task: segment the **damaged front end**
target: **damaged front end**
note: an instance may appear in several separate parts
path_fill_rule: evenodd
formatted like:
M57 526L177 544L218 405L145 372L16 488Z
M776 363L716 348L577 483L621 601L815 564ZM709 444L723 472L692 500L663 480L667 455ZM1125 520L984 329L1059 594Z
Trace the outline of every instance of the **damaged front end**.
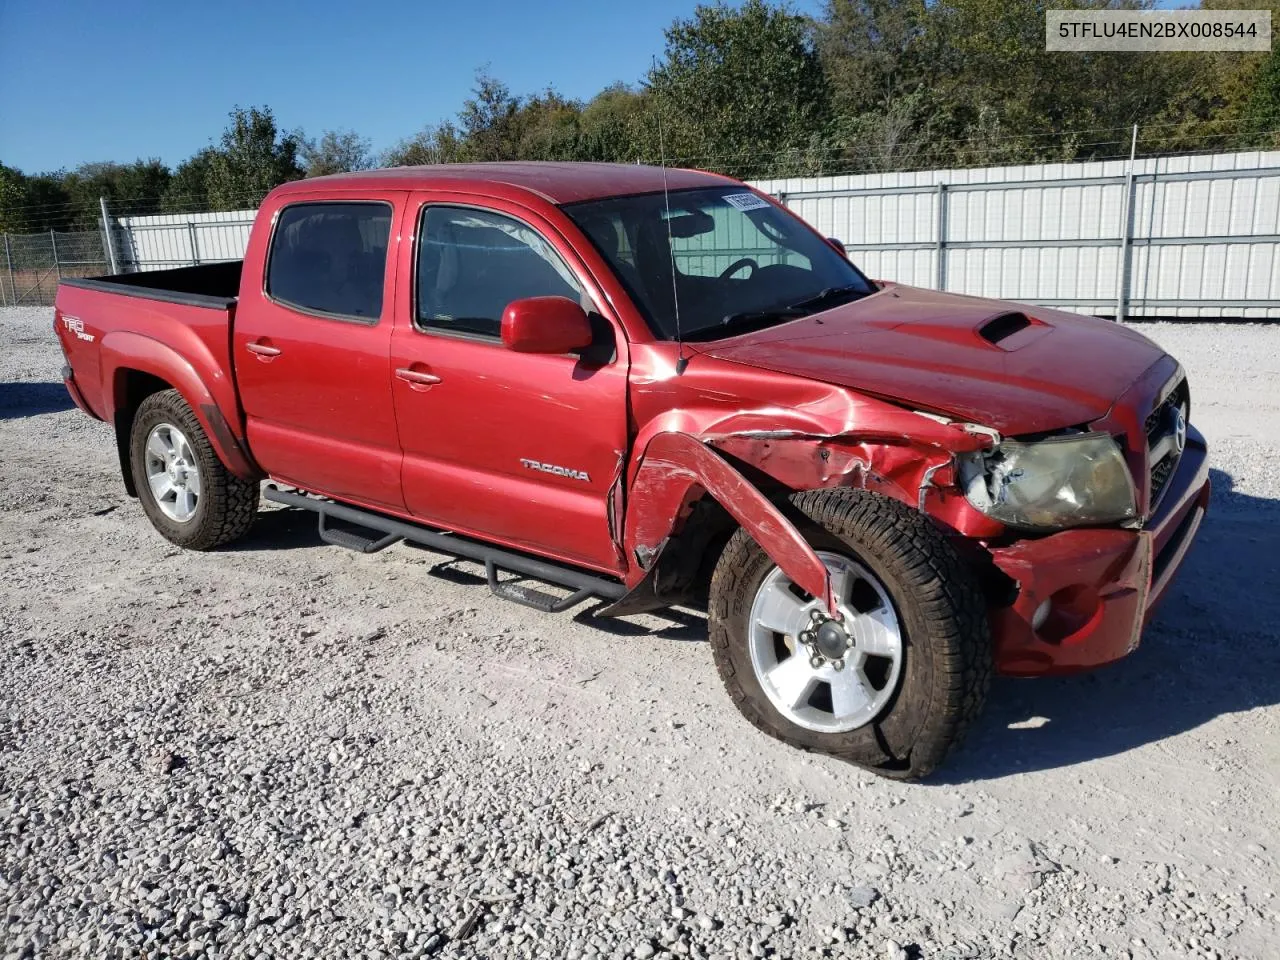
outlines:
M1042 532L1115 523L1136 526L1138 519L1137 490L1119 443L1108 433L1075 431L1032 441L1004 440L988 450L964 454L958 458L960 484L970 504L985 515L1015 529Z
M898 499L932 516L945 528L968 538L998 535L1005 527L970 504L959 485L959 457L981 455L1000 440L990 429L907 408L837 387L754 370L752 381L776 380L768 394L801 394L785 404L770 403L727 409L723 402L662 410L639 434L630 471L622 545L628 560L630 594L604 613L618 615L685 602L706 580L719 548L735 528L743 527L793 582L813 596L824 597L831 616L839 617L826 568L792 522L787 496L798 491L846 486L866 489ZM718 385L698 390L702 399L729 397L734 392ZM679 379L681 389L696 386L696 366Z

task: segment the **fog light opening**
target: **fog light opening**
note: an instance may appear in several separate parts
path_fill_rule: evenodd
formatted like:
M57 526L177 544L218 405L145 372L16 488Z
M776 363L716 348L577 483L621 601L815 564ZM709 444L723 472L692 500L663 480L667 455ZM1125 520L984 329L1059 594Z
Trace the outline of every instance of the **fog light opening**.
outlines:
M1052 609L1052 599L1047 599L1038 606L1033 615L1031 621L1032 630L1038 633L1041 629L1046 621Z
M1037 637L1043 642L1058 644L1076 639L1101 613L1101 599L1096 589L1081 583L1058 590L1039 606L1033 615L1032 625Z

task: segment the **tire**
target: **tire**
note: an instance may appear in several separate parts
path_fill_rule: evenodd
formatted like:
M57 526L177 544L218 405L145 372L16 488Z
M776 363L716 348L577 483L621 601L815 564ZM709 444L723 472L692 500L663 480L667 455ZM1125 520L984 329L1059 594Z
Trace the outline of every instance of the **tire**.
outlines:
M148 395L137 408L130 432L130 467L141 505L156 530L170 542L187 549L205 551L230 543L246 534L255 520L259 496L259 484L255 481L245 481L232 474L219 459L194 412L177 391L171 389ZM170 480L164 499L158 496L151 479L156 479L164 490L165 477L159 475L159 456L165 448L181 451L175 462L186 465L179 480ZM192 475L197 494L186 504L170 501L174 483L185 484L184 489L192 489ZM153 443L153 452L149 453L148 443Z
M841 661L829 660L767 624L768 598L784 585L811 616L817 601L795 588L745 530L739 529L730 540L713 573L709 607L709 634L716 666L728 692L744 716L763 732L801 749L826 753L895 779L915 779L933 772L982 710L993 670L992 645L984 600L975 577L940 531L928 518L893 499L860 489L839 488L808 491L791 496L786 512L828 566L851 571L846 592L859 594L848 609L874 611L845 619L856 637ZM794 677L811 667L808 698L786 712L773 701L797 689L770 682L784 662ZM862 715L853 710L841 716L835 708L837 686L852 683L867 696ZM877 646L889 652L885 658L854 659L863 652L858 618L872 617ZM873 665L885 683L879 690L871 678ZM769 643L780 656L776 663L769 659ZM846 704L860 702L853 695L841 697ZM822 675L832 679L824 695Z

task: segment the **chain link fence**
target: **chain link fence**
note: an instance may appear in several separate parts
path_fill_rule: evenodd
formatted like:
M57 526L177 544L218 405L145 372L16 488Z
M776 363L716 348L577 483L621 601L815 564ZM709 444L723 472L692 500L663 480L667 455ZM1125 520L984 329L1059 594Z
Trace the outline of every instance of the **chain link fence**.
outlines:
M35 234L3 234L0 264L0 306L53 305L58 280L69 277L99 276L112 272L101 231L67 232L49 231Z

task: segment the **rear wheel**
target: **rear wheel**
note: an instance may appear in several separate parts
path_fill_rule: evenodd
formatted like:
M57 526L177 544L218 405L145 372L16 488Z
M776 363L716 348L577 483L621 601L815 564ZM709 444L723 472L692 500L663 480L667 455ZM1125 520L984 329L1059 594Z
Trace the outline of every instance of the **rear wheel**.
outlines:
M142 507L155 528L167 539L179 546L195 550L208 550L236 540L247 532L255 519L259 494L258 483L239 479L222 464L190 406L175 389L151 394L140 404L134 418L130 438L130 464Z
M916 778L933 771L981 710L991 675L991 643L983 599L974 577L939 530L925 516L892 499L859 489L807 491L792 498L793 519L828 569L839 600L840 621L827 618L825 604L796 587L742 529L729 542L712 577L710 604L710 635L716 663L728 691L744 715L762 731L801 748L833 754L893 778Z

